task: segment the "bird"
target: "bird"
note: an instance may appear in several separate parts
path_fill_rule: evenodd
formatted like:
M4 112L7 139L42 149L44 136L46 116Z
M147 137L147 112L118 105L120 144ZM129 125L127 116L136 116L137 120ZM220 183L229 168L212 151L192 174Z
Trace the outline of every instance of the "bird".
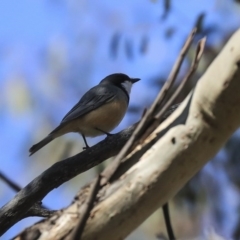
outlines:
M30 156L42 148L53 140L67 133L74 132L79 133L82 135L85 145L84 149L90 148L85 137L96 137L104 134L108 136L112 135L110 132L116 127L117 127L123 118L127 110L129 102L132 85L140 80L140 78L131 78L127 75L122 73L115 73L105 77L99 84L93 87L83 95L79 101L64 117L58 126L42 140L29 149Z

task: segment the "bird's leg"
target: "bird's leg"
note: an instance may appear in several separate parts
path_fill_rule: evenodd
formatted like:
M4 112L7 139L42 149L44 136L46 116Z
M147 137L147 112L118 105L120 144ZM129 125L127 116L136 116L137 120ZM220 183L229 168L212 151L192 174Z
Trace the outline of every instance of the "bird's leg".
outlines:
M110 133L109 133L98 128L94 128L97 130L107 135L107 137L110 136L114 135Z
M88 149L89 147L89 145L88 145L84 134L81 134L83 138L84 142L86 146L87 147L83 147L83 149Z

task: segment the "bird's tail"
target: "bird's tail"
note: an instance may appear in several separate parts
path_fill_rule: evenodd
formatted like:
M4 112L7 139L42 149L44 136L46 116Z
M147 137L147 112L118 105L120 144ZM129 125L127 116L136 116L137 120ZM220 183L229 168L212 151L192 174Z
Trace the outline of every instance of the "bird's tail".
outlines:
M38 143L32 146L29 150L30 154L29 156L30 156L46 145L54 139L54 138L51 134L49 135Z

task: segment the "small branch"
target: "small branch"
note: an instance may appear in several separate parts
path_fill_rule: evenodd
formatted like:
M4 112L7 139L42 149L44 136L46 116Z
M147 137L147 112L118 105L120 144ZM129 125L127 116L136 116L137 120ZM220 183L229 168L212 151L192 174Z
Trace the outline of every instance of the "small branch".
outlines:
M167 202L166 204L164 204L162 208L165 221L167 231L169 239L169 240L173 240L177 239L175 238L171 223L169 211L169 207Z
M194 59L192 64L188 72L183 80L171 97L167 102L161 109L158 114L156 114L155 118L155 122L151 124L152 125L148 128L143 137L143 141L159 124L159 122L164 115L166 111L170 108L181 92L187 83L195 72L198 66L198 65L203 53L206 41L206 37L202 39L198 42L198 43Z
M84 206L84 209L78 223L76 227L73 231L71 237L69 238L73 240L77 240L81 239L82 234L87 221L90 215L90 213L94 205L94 201L96 200L96 196L98 192L100 185L101 175L99 175L95 180L92 185L92 187L89 193L89 196Z
M0 171L0 178L7 184L15 191L18 192L22 189L19 185L15 183L7 177L2 173ZM41 204L43 206L41 207L47 210L49 208Z
M37 203L33 205L24 215L25 219L27 217L32 217L34 216L47 218L52 216L56 211L47 209L42 206L41 203Z
M9 178L1 172L0 173L0 179L1 179L11 188L15 191L18 192L22 189L19 185L14 182Z

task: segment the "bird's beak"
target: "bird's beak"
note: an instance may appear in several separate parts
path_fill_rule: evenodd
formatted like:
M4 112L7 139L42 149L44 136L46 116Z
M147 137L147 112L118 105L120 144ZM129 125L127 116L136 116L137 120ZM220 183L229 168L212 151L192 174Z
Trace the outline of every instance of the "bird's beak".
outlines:
M132 83L133 84L139 81L141 79L139 78L131 78L130 80Z

